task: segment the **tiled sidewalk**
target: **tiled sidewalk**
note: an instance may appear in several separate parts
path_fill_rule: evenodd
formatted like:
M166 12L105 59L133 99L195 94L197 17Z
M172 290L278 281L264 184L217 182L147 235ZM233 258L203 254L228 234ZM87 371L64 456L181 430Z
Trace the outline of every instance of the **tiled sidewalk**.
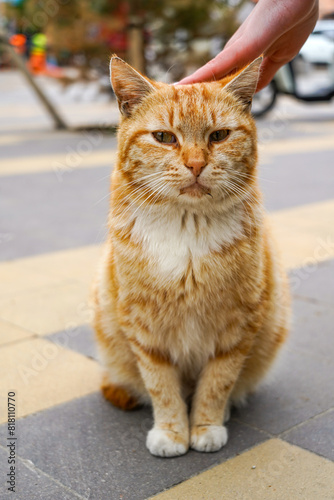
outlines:
M228 427L230 439L225 448L214 454L202 454L192 451L183 457L168 459L153 458L145 448L145 436L153 423L149 408L125 414L104 401L99 391L99 371L90 323L89 289L105 232L110 167L115 150L115 138L105 137L74 167L63 169L60 178L54 165L68 165L68 151L76 151L81 140L91 140L82 134L42 133L28 138L18 133L0 135L0 211L1 215L0 240L0 365L1 422L0 431L0 498L22 500L97 499L143 500L156 495L163 500L200 500L334 499L334 237L333 124L325 121L314 124L306 119L301 122L290 120L278 139L261 148L261 174L266 201L291 279L294 298L294 324L290 338L270 379L242 410L234 411ZM7 394L15 390L17 410L17 473L16 494L7 491L5 482L8 471L7 424ZM260 135L271 126L265 123L259 126Z

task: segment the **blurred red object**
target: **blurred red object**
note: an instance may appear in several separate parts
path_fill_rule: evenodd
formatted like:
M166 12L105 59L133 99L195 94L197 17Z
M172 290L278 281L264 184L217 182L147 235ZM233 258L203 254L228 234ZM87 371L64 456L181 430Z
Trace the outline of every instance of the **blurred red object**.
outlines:
M14 48L17 53L21 55L24 55L26 51L26 42L27 40L25 35L21 34L15 34L11 36L9 41L10 43Z

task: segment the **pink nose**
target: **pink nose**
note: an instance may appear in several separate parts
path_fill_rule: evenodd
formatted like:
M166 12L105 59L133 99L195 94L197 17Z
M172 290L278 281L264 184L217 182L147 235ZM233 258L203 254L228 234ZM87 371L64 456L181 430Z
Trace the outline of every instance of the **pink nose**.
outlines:
M206 167L207 164L204 158L189 158L185 164L186 168L188 168L192 173L195 177L197 177L201 174L202 170Z

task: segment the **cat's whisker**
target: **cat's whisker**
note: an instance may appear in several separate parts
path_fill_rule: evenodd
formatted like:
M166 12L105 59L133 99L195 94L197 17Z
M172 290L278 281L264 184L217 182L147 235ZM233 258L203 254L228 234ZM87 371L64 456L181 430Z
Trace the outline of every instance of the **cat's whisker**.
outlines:
M244 213L247 217L251 233L252 235L252 227L253 225L249 214L247 208L246 210L245 204L252 210L253 207L252 206L244 195L240 196L234 189L235 188L231 182L229 185L230 188L231 186L231 192L236 193L236 199L241 203L243 207Z
M104 196L96 202L95 202L93 206L96 206L106 199L106 198L110 196L114 193L119 189L121 188L124 189L124 187L123 186L119 186L121 187L114 189L116 190L111 189L111 193L109 193ZM129 185L133 184L134 183L129 183Z
M93 205L93 207L95 207L104 201L105 199L110 197L110 193L109 192L101 198L96 202Z
M123 190L127 187L138 185L138 189L140 189L146 183L142 181L146 181L144 180L149 179L152 177L156 177L160 176L161 178L161 174L160 172L156 172L154 173L142 176L140 179L136 179L130 182L128 182L124 185L119 186L118 188L114 189L111 186L111 192L114 193L118 191L119 189L123 189Z
M229 188L231 193L235 194L238 201L242 202L243 204L246 203L252 210L252 204L262 206L262 205L259 200L255 198L253 193L251 192L253 191L247 191L244 189L236 185L230 180L229 181L225 181L225 185Z
M153 183L148 186L138 194L134 200L130 198L131 203L130 204L125 210L123 213L123 215L135 205L137 201L143 197L144 197L144 199L140 206L146 201L145 195L156 188L160 187L160 185L162 185L164 181L162 179L158 179ZM138 206L136 211L137 211L139 207Z
M124 189L123 185L118 188L114 189L111 188L111 193L109 193L104 196L96 202L95 202L93 206L96 206L114 193L119 189ZM129 185L134 185L135 183L135 181L131 182L130 181Z
M124 195L128 198L133 197L136 193L140 193L141 192L152 184L150 180L149 182L142 182L135 190L131 191L131 192L130 196L128 193ZM114 194L117 190L122 188L125 191L132 183L131 183L129 183L124 186L120 186L120 187L113 191ZM134 181L133 184L137 185L138 183L138 181ZM158 182L161 179L157 179ZM156 181L155 179L152 180ZM161 178L161 173L160 176Z
M264 178L258 175L256 175L244 172L236 171L231 171L232 174L235 175L239 177L243 177L247 179L258 179L262 181L267 182L274 183L274 181L273 180Z
M145 189L141 189L139 194L133 199L131 197L127 197L127 199L129 202L128 206L122 211L122 214L123 216L127 214L133 207L137 206L136 204L138 200L142 199L147 194L151 191L152 191L151 187L146 187Z
M133 218L135 218L135 216L138 211L144 203L148 201L150 197L151 196L155 193L154 192L153 190L152 194L145 199L143 201L137 208L133 214L132 215ZM163 188L164 186L159 187L161 188L156 188L159 189L159 195L161 190L162 193L163 192Z

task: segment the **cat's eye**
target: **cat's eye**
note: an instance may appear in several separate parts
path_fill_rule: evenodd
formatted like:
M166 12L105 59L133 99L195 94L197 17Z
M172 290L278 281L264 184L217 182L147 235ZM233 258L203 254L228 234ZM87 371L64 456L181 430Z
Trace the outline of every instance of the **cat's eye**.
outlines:
M153 132L153 135L156 140L161 143L168 144L173 144L177 143L177 140L175 135L170 132L160 131L156 132Z
M223 130L218 130L212 133L211 133L209 138L210 142L220 142L224 140L228 136L230 131L227 129L221 129Z

